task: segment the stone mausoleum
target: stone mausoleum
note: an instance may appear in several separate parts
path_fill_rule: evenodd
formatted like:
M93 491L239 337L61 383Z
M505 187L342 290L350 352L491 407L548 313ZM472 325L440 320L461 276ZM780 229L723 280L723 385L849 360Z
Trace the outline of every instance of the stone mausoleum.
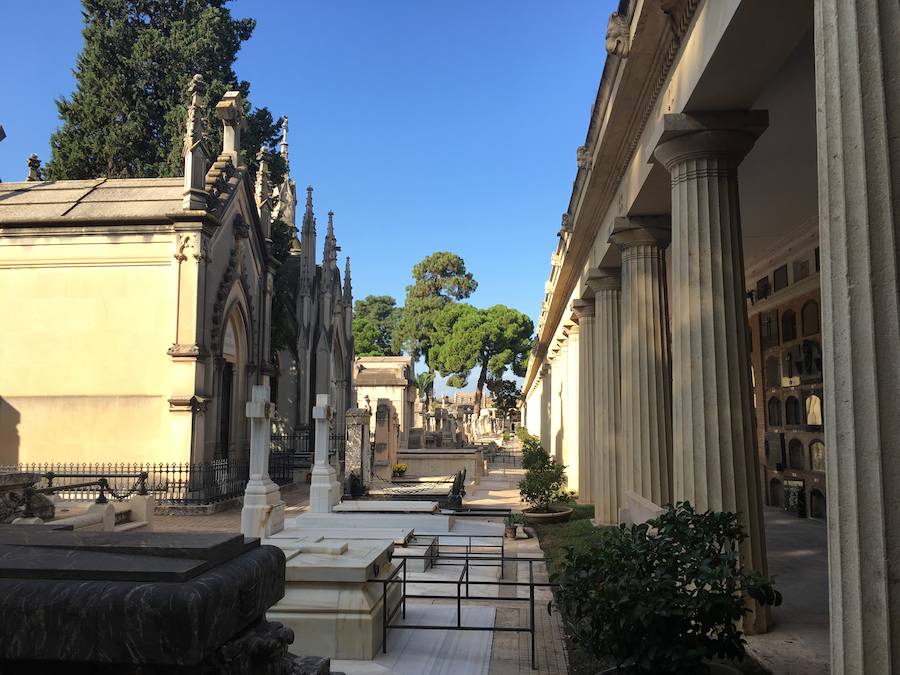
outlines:
M900 664L899 512L896 506L896 467L900 466L900 424L896 411L900 381L900 286L897 215L900 203L900 5L880 0L622 0L608 23L606 60L555 249L524 389L526 428L569 467L571 484L604 522L641 520L669 501L689 500L699 509L737 511L749 537L741 548L745 564L764 573L767 566L762 505L766 502L828 521L831 673L891 674ZM750 631L766 631L768 617L759 610L744 625Z
M296 352L270 353L273 280L277 264L270 252L273 216L293 226L296 203L294 183L288 174L281 186L270 186L266 152L258 154L259 169L253 181L241 152L242 104L238 92L228 92L215 108L224 128L222 149L213 155L206 147L199 103L205 87L199 76L191 82L182 178L114 179L42 181L37 158L32 158L27 182L0 184L0 312L11 321L0 335L0 457L1 465L31 462L198 462L249 455L246 406L252 386L270 384L284 425L307 424L315 392L331 394L339 414L353 406L350 265L341 280L331 215L321 265L316 264L316 240L310 188L301 234L287 263L300 277L297 305L298 344ZM287 160L286 122L281 152Z

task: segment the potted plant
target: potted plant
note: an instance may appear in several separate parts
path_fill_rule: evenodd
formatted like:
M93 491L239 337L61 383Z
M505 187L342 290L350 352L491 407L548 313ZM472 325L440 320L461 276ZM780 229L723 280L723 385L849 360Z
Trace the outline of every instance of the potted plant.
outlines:
M715 512L696 513L689 503L683 502L669 507L656 519L643 524L605 529L594 543L567 547L560 572L552 577L559 585L557 599L568 631L577 647L601 663L616 664L605 673L651 674L723 673L736 671L729 666L710 662L713 657L731 660L744 658L745 644L739 622L750 610L748 597L762 604L780 604L781 598L769 579L742 567L738 548L745 537L735 514Z
M408 468L407 464L403 463L396 463L393 468L393 475L396 477L400 477L404 476Z
M505 527L505 537L509 539L515 539L517 535L517 525L515 522L514 517L511 512L506 518Z
M571 516L574 510L561 504L571 499L574 493L564 490L566 480L565 467L554 459L536 442L529 442L523 448L523 466L526 470L525 478L519 483L520 497L531 506L523 511L526 521L532 524L544 524L566 522Z

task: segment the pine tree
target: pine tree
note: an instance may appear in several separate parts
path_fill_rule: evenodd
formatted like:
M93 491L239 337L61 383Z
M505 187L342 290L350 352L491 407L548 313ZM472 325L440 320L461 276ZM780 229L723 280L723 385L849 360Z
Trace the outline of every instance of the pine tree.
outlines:
M244 159L254 170L256 152L263 144L273 149L277 139L280 120L274 120L266 107L250 111L248 82L238 82L232 67L241 44L250 38L256 24L252 18L233 19L223 0L83 0L84 46L74 70L77 86L71 97L58 99L57 105L63 124L51 137L52 158L46 168L50 179L68 179L176 176L182 173L182 148L187 100L186 87L192 75L200 73L208 85L206 125L210 149L221 147L221 125L212 112L226 90L238 89L245 101L248 126L242 135ZM273 183L279 184L285 168L279 153L272 153L271 169Z

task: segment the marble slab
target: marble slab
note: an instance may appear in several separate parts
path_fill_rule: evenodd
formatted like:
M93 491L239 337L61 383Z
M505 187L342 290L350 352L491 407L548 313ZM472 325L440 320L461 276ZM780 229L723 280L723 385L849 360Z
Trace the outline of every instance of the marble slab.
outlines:
M395 545L403 545L409 542L415 531L411 528L301 528L302 536L317 537L327 540L340 540L355 539L392 541ZM273 535L264 542L279 545L272 540L297 538L299 531L295 528L289 528Z
M439 506L437 502L429 501L372 500L356 500L354 501L347 501L337 505L333 509L334 513L349 512L378 513L433 513L438 511Z

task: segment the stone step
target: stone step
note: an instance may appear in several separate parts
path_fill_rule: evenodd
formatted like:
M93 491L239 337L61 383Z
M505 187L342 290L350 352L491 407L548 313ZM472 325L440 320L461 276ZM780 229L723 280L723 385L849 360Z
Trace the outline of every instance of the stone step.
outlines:
M131 531L147 527L148 523L145 521L128 521L123 523L116 525L113 530L115 532L124 532Z

